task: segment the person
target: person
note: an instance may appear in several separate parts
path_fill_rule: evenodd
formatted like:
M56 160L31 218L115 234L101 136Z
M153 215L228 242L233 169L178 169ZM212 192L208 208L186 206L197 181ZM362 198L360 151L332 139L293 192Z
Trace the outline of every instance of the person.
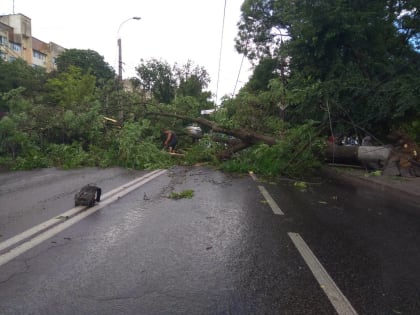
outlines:
M168 129L165 129L164 132L166 138L164 142L164 147L167 148L168 148L169 153L174 153L174 151L178 141L177 139L177 135L172 131Z

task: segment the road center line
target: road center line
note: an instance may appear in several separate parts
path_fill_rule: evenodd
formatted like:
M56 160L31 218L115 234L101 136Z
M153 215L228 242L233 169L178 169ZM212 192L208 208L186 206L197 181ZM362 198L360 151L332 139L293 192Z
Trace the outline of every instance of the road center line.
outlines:
M274 200L265 188L265 187L259 185L258 187L260 191L270 206L273 211L276 215L284 215L283 211L282 211Z
M332 279L319 261L305 242L302 238L298 233L288 233L289 236L304 260L308 266L328 298L339 315L357 315L357 313L350 303Z
M162 170L158 171L154 171L150 177L146 175L131 182L121 186L106 194L107 198L95 206L81 212L76 216L64 221L61 224L53 226L51 223L51 228L5 253L5 254L0 255L0 266L1 266L39 244L52 237L97 211L115 201L149 181L165 173L167 170ZM43 224L54 220L56 219L51 219L12 238L0 243L0 248L4 249L12 246L36 234L41 230L36 231L36 228L46 229L46 225ZM67 213L75 209L74 208L66 212ZM80 209L84 207L76 207ZM123 186L126 189L121 189Z

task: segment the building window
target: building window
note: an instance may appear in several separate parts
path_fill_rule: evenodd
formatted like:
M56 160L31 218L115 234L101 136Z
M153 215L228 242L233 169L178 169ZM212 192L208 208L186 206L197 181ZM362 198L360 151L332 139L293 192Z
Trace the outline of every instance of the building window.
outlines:
M21 45L16 43L11 42L10 45L11 43L11 47L15 52L19 52L20 54L21 50Z
M45 61L46 59L46 55L38 51L34 50L33 51L33 57L40 60Z
M0 45L6 45L7 43L7 38L3 36L0 36Z

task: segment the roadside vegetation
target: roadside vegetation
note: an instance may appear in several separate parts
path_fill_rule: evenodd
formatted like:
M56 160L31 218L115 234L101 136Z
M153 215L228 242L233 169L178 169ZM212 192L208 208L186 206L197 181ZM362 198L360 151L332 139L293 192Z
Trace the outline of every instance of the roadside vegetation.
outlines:
M371 136L379 143L386 143L388 134L393 130L402 130L420 143L420 21L418 1L366 1L362 2L328 1L246 0L243 4L236 45L237 50L251 60L255 66L249 81L235 97L225 96L221 104L214 104L211 93L206 90L210 79L206 70L190 61L183 65L171 65L163 60L154 59L143 61L136 67L137 77L130 79L129 88L118 81L114 70L95 51L70 49L57 58L57 71L47 73L20 60L6 62L0 59L0 168L5 171L48 167L73 168L87 166L109 167L116 166L138 169L166 168L176 164L190 165L206 163L237 172L253 171L268 176L302 177L317 170L323 164L323 149L329 135ZM162 128L171 128L179 137L178 156L172 156L163 149ZM193 122L202 128L204 134L198 141L184 129ZM201 110L217 109L213 114L201 116Z

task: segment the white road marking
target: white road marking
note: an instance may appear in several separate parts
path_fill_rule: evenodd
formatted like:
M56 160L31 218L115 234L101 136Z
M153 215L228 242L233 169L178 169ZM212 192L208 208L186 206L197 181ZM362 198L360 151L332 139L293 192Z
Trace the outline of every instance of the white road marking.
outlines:
M0 244L0 252L5 249L14 245L50 227L59 223L69 217L71 217L87 207L82 206L78 206L67 211L48 220L25 231L15 236L8 239ZM102 195L102 200L103 200L125 189L130 186L151 176L159 172L161 170L156 170L141 177L135 179L106 193Z
M340 315L357 315L357 313L350 303L332 279L319 261L305 242L302 238L298 233L288 233L289 236L304 260L310 269L323 290L332 304L336 311Z
M103 195L107 198L95 206L87 209L76 216L64 221L60 225L53 226L58 221L55 218L51 219L32 228L1 243L0 244L0 249L5 249L25 240L49 227L49 229L16 247L4 254L0 255L0 266L3 265L39 244L52 237L97 211L102 208L115 201L149 181L165 173L167 170L158 170L132 181L113 190ZM82 210L85 207L76 207L60 215L64 217L68 214Z
M258 181L258 180L257 176L252 172L254 171L249 171L249 174L254 181Z
M284 215L283 211L282 211L265 188L266 187L260 186L258 186L259 189L262 194L270 206L273 211L276 215Z

